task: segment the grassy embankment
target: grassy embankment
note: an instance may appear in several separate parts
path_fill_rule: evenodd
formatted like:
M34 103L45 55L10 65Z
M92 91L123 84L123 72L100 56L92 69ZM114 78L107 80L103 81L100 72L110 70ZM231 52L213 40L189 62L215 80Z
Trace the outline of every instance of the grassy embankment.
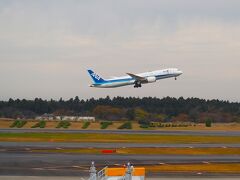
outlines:
M212 127L206 127L204 123L196 124L190 123L186 123L189 125L185 126L178 126L180 125L184 125L185 124L174 123L175 124L167 123L163 123L161 124L165 127L157 127L141 128L139 124L135 121L133 121L132 124L132 130L142 130L140 129L149 130L209 130L213 131L216 130L235 131L239 131L240 129L240 123L214 123L213 122ZM122 126L124 122L120 121L115 121L111 123L110 122L106 128L102 128L103 126L102 121L97 121L95 122L91 122L87 128L88 129L96 130L101 129L117 130L120 126ZM13 119L6 119L0 118L0 128L10 128L14 121ZM84 129L81 127L83 127L85 123L83 122L71 122L71 123L68 127L68 129ZM44 128L47 129L54 129L58 126L59 122L55 121L46 121ZM26 124L20 128L31 128L39 121L33 120L28 120ZM176 128L175 126L176 124L178 125Z
M115 153L116 154L149 154L154 155L152 154L167 155L217 155L240 155L240 148L117 148ZM78 148L70 149L72 148L68 148L66 149L43 149L31 150L32 152L36 152L65 153L88 154L102 154L102 149L100 148Z

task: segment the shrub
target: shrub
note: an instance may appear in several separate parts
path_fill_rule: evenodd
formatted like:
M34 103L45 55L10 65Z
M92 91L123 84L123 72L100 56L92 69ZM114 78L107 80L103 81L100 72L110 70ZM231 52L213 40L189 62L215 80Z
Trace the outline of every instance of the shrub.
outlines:
M68 128L71 124L69 121L60 121L56 128Z
M212 125L212 120L209 118L207 118L205 122L205 126L207 127L211 127Z
M122 125L117 128L119 129L132 129L132 123L129 121L126 122L122 124Z
M14 128L18 123L18 121L16 119L10 126L10 128Z
M90 122L84 122L83 127L82 125L82 129L87 129L90 124Z
M165 127L171 127L171 124L165 124Z
M150 123L149 127L156 127L157 125L158 124L151 122L153 123Z
M46 122L44 121L39 121L39 122L32 126L31 128L39 128L37 127L41 128L45 128L46 124Z
M150 121L143 119L141 120L140 120L137 122L141 125L150 125Z
M149 128L149 126L155 127L155 125L148 120L142 119L143 120L139 120L138 123L140 124L140 128Z
M15 121L14 121L12 125L9 126L12 128L17 127L18 128L22 128L27 122L28 121L21 120L17 120Z
M57 128L61 128L62 126L62 122L60 121L56 127Z
M28 122L26 121L19 121L18 126L17 124L17 128L21 128Z
M164 127L164 124L161 123L157 126L160 127L162 127L160 128Z
M69 121L65 121L65 122L62 127L64 128L68 128L71 124Z
M110 121L104 121L100 123L101 127L99 128L103 129L106 129L108 126L114 124Z
M141 123L140 128L149 128L149 125L143 124L142 125Z

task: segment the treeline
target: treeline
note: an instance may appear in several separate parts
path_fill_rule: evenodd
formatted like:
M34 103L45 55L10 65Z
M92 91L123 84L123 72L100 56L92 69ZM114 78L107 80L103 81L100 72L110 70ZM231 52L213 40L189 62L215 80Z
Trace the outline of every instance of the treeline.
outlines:
M43 100L40 98L36 98L35 100L17 99L16 100L10 99L7 101L0 101L0 117L11 118L32 118L45 113L57 115L84 116L94 116L99 119L106 120L123 120L154 121L160 122L181 121L204 122L206 118L210 118L216 122L238 122L240 115L240 103L217 100L207 100L196 98L189 98L185 99L181 97L179 98L166 97L161 99L153 97L135 98L137 97L117 97L111 98L107 96L106 98L80 100L79 97L72 98L68 100L59 99L58 101L54 100Z

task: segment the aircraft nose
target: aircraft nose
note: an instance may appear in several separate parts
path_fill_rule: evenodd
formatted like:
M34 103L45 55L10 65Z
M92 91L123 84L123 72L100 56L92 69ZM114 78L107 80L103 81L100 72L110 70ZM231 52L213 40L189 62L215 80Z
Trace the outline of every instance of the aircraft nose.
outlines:
M184 73L182 71L178 71L178 75L180 75Z

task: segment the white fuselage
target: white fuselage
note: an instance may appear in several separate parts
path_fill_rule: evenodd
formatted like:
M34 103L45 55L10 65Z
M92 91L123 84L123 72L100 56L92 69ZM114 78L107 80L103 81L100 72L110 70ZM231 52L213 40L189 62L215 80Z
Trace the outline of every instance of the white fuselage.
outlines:
M168 78L175 78L183 73L182 72L176 68L169 68L167 69L159 70L148 72L140 73L135 75L145 78L146 78L146 81L140 82L143 84L156 82L158 80ZM100 83L95 83L89 86L92 86L90 87L107 88L111 88L123 86L130 85L132 85L136 83L136 79L128 75L127 76L123 76L109 79L105 79L105 81Z

